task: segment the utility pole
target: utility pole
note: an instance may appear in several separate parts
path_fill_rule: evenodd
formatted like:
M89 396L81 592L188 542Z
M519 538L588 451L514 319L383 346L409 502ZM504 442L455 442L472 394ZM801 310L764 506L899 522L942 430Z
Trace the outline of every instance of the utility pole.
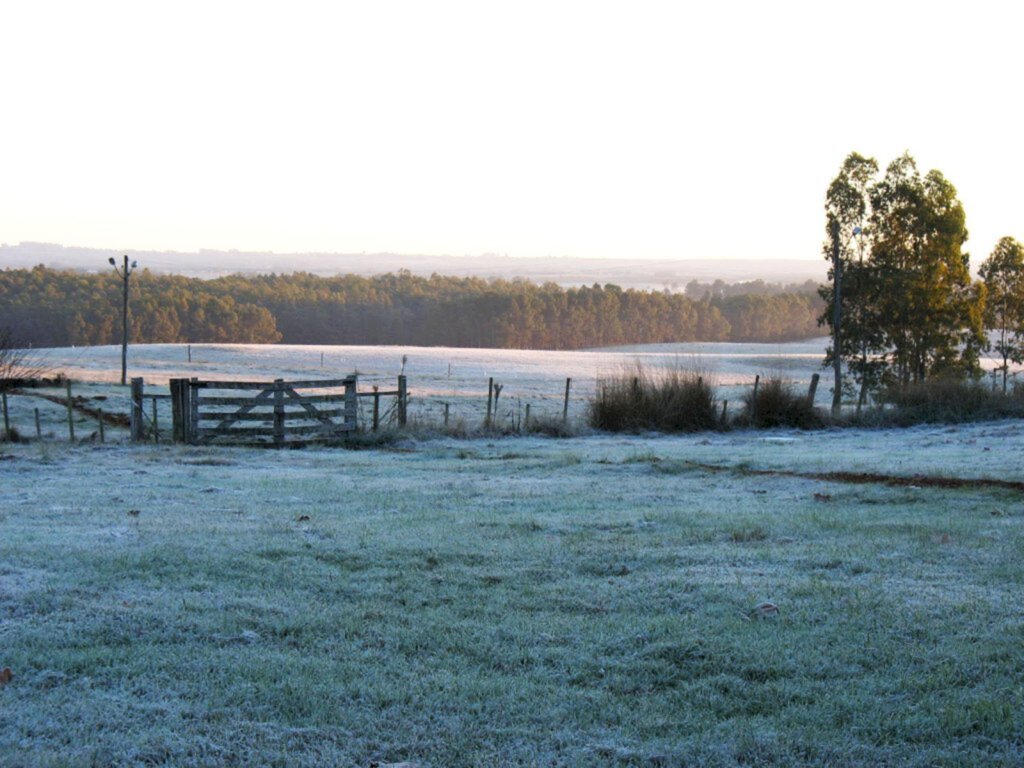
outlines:
M133 261L129 264L128 255L123 255L123 267L119 268L114 258L110 256L108 260L115 272L123 280L122 329L121 379L121 386L126 385L128 332L128 311L129 277L137 267L137 262Z

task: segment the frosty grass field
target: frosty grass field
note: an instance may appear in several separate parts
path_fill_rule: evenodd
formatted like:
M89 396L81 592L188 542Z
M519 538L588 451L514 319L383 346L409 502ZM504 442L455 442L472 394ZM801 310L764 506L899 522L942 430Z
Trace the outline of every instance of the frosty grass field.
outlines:
M61 438L3 446L0 473L0 664L14 675L0 690L0 765L372 765L406 761L420 766L585 765L1024 765L1024 492L1024 423L1005 422L881 431L743 432L678 437L586 435L574 438L408 438L379 450L202 448L110 442L74 445ZM337 366L393 377L404 354L414 400L458 396L457 372L467 369L464 399L476 401L490 374L535 403L546 392L559 405L566 375L594 387L594 362L569 354L377 349L379 364L351 355ZM199 377L306 377L319 349L288 370L280 347L234 353L226 348L193 348ZM116 349L60 351L78 358L72 377L93 379L112 410L123 395L109 385ZM182 347L135 349L132 370L149 378L187 372ZM721 359L714 375L744 381L754 366ZM817 366L776 359L805 381Z

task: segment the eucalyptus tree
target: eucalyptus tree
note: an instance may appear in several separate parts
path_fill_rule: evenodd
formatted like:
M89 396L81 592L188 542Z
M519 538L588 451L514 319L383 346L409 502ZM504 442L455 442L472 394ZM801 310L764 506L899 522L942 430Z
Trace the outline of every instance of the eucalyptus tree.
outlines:
M858 411L863 401L868 387L874 383L877 366L871 353L879 346L878 324L873 311L875 284L870 263L865 261L865 248L870 244L870 230L867 224L870 213L870 190L878 171L877 161L854 152L847 156L836 176L828 187L825 204L827 238L823 248L826 258L830 260L829 282L819 291L827 306L820 320L831 328L832 341L826 353L825 364L833 366L834 378L832 412L838 416L843 388L842 370L844 363L859 383Z
M996 337L988 344L1001 357L1002 389L1006 393L1010 361L1016 364L1024 363L1024 247L1012 237L1002 237L992 253L980 267L979 272L986 290L984 316L984 327Z
M984 340L979 309L980 295L969 274L969 256L961 249L967 238L965 213L954 186L938 171L932 170L922 177L912 156L905 154L890 163L882 179L870 187L871 276L875 285L874 310L886 362L885 381L902 386L938 373L972 374L978 370L978 356Z

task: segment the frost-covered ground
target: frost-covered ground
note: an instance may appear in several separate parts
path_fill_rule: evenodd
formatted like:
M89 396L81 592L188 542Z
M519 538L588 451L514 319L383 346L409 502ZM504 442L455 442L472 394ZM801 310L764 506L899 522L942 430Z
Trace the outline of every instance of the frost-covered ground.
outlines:
M0 668L10 667L14 678L0 689L0 765L353 765L407 760L423 766L512 765L1024 765L1024 494L986 485L950 489L930 485L929 476L1024 481L1024 424L1002 423L886 431L742 432L696 437L594 436L570 439L408 440L385 450L262 450L40 443L5 445L0 463ZM905 485L829 482L812 476L841 471L924 477ZM779 608L777 618L753 621L750 610L768 600Z

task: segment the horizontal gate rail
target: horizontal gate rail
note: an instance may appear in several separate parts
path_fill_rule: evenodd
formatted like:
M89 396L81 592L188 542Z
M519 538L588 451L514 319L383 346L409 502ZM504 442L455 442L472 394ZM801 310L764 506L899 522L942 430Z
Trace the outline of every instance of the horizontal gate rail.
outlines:
M275 382L206 381L190 380L191 386L196 389L229 389L252 390L265 390L272 387ZM308 389L320 389L345 387L352 377L344 379L285 382L286 386L293 388Z
M343 379L286 382L280 379L270 382L207 381L178 379L171 380L171 397L173 409L175 439L193 444L230 443L270 443L274 445L301 444L314 440L340 439L357 430L357 377L351 376ZM253 394L226 396L222 392L240 390ZM306 394L298 390L314 390L316 394Z

